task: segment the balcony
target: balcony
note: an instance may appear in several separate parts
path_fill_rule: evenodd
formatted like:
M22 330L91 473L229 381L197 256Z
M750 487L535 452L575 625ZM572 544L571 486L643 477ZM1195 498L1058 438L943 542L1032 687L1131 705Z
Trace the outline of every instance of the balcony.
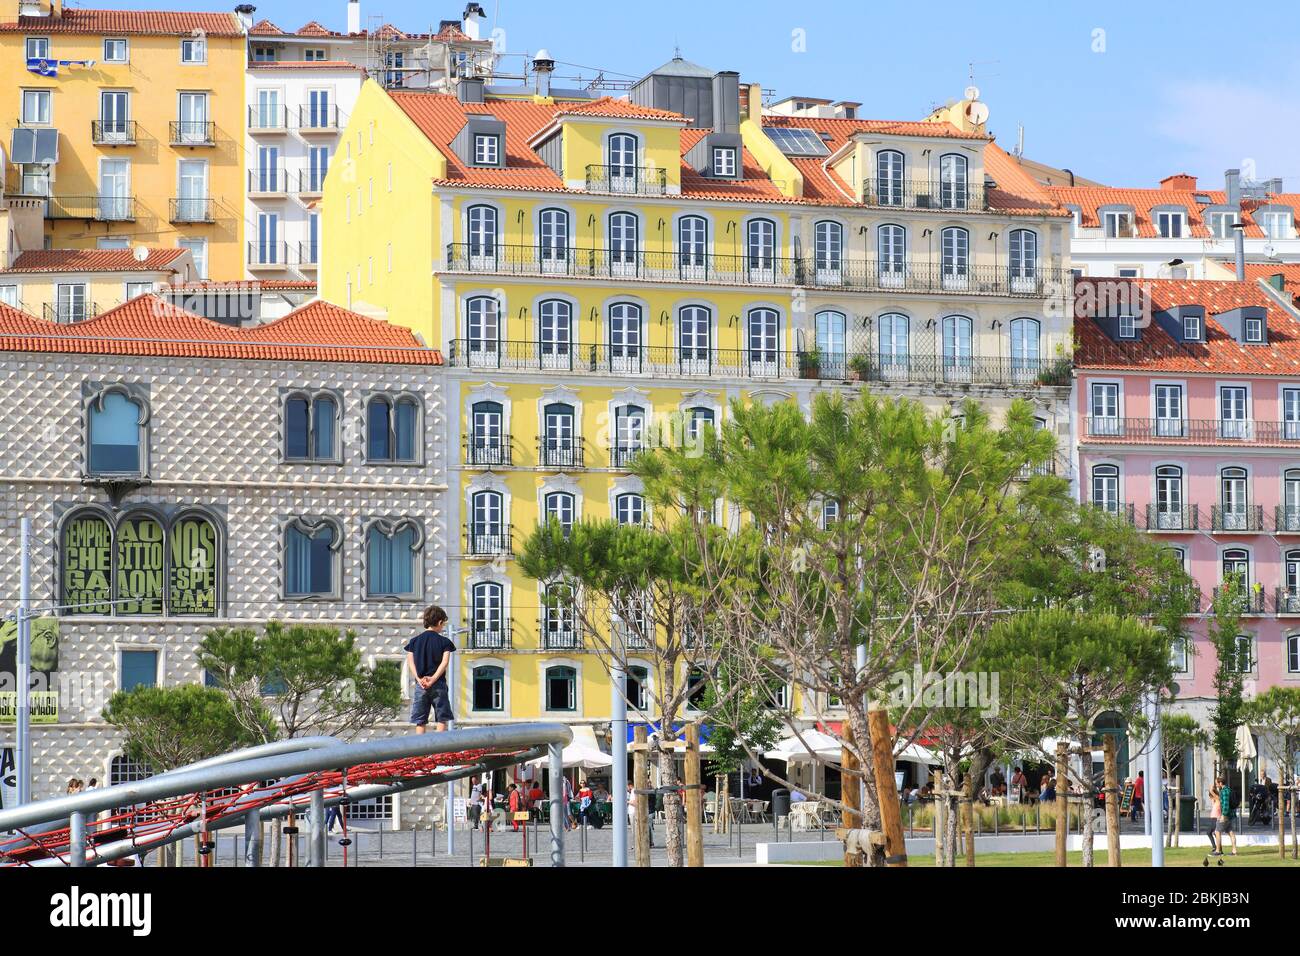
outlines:
M185 197L169 199L169 221L173 223L210 223L215 221L215 201L210 198L195 198Z
M1211 529L1216 532L1235 533L1249 533L1266 531L1263 514L1263 507L1259 505L1249 506L1238 509L1225 509L1219 505L1214 505L1211 514Z
M1089 507L1111 514L1118 520L1131 525L1135 525L1135 506L1131 503L1116 503L1109 505L1097 502L1088 502Z
M566 439L557 439L538 436L538 462L540 466L565 470L570 469L579 469L584 467L584 443L582 437L574 437Z
M666 170L661 168L599 165L586 166L585 189L590 192L596 192L633 195L666 195L668 190Z
M511 634L511 622L507 620L493 620L471 619L465 622L463 629L463 640L469 650L507 650L512 647Z
M903 209L983 211L989 210L987 193L983 183L975 185L964 181L952 182L922 180L874 179L864 180L862 204L870 207Z
M249 197L272 198L282 198L288 195L290 185L288 174L284 166L249 169L248 174L248 193Z
M617 469L626 469L636 457L646 451L646 446L642 444L615 444L609 448L610 467Z
M300 269L317 269L319 265L319 242L308 241L297 243L297 259Z
M136 122L131 120L92 120L92 141L93 145L112 146L127 146L136 144Z
M1187 505L1180 508L1164 508L1148 503L1145 513L1145 530L1149 532L1183 532L1199 530L1199 505Z
M1276 422L1210 419L1204 420L1164 418L1159 419L1104 417L1090 417L1085 420L1085 437L1092 439L1132 443L1237 444L1256 445L1300 445L1300 421Z
M290 264L290 246L284 242L260 240L252 240L247 243L247 264L249 269L269 271L287 269Z
M119 222L135 221L135 197L111 196L52 196L47 199L46 217L52 219L79 219L89 221Z
M464 527L465 554L475 556L512 556L512 527L498 523L481 525L470 523Z
M1277 587L1274 593L1274 612L1279 615L1300 615L1300 591L1284 587Z
M1300 534L1300 507L1279 505L1274 508L1274 532L1281 534Z
M640 633L642 629L616 619L611 622L611 641L627 650L644 650L649 648L649 640Z
M1256 616L1265 614L1265 593L1262 585L1258 583L1251 583L1241 595L1241 614ZM1212 590L1213 598L1217 599L1222 590L1222 586L1217 586Z
M542 649L556 651L584 649L585 644L580 623L573 614L549 614L543 613L539 619L539 633L541 637Z
M297 108L297 130L300 136L308 136L316 134L337 134L346 124L346 118L342 117L337 106L331 105L304 105Z
M184 120L169 122L169 136L170 144L174 146L201 147L211 147L216 145L215 128L215 123L211 121L191 121Z
M710 378L798 378L892 384L1039 386L1069 386L1072 366L1068 357L1050 360L921 355L883 356L871 353L838 354L760 349L718 349L701 347L651 346L505 340L453 339L446 356L450 366L481 369L532 370Z
M99 312L98 304L93 302L83 302L74 304L43 303L42 313L45 320L61 323L67 323L80 321L97 316Z
M290 114L287 107L266 105L251 105L248 109L248 129L256 134L280 134L287 133L290 128Z
M506 434L493 438L477 438L473 436L466 436L463 442L463 460L466 465L482 467L512 466L512 444L510 436Z
M318 169L307 169L296 171L290 174L291 178L290 189L297 195L307 197L316 197L322 195L324 182L326 177L326 170Z
M1042 298L1063 287L1064 273L1059 269L1045 269L1036 264L1027 270L1012 270L1004 266L969 266L960 268L924 261L883 261L863 258L786 257L663 251L629 250L485 243L450 243L447 248L447 271L500 275L556 276L587 279L628 279L696 284L755 286L802 286L853 292L880 293L911 292Z

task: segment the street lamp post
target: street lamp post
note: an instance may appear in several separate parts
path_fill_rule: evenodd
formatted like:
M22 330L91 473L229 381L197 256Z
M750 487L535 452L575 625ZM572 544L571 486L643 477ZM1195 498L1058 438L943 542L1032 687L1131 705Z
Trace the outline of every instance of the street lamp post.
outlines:
M31 752L30 673L31 669L30 610L31 597L30 590L30 518L24 517L21 521L21 544L20 599L17 617L17 628L16 747L17 802L21 807L31 800Z

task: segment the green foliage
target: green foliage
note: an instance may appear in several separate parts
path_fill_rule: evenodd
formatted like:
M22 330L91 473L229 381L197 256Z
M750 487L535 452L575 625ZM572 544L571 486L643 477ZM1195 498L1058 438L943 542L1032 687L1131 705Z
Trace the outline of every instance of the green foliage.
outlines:
M1257 728L1265 731L1265 741L1282 770L1284 778L1294 781L1297 772L1296 755L1300 748L1300 688L1275 685L1244 705L1242 715L1246 722Z
M1244 699L1244 675L1240 667L1237 639L1241 633L1241 619L1244 608L1245 594L1237 577L1229 574L1215 595L1207 628L1208 637L1215 650L1217 658L1214 679L1216 701L1211 713L1212 734L1214 750L1225 768L1234 764L1238 757L1236 738L1237 729L1243 721Z
M749 752L759 754L773 747L782 736L783 721L779 713L768 706L769 695L763 690L756 692L750 687L728 680L724 669L717 681L709 684L706 689L702 708L709 716L711 729L709 743L715 749L712 758L717 773L729 774L739 771L745 766Z
M261 742L274 733L270 714L263 708L252 716L259 723L256 730L246 729L238 718L229 698L219 690L191 684L170 687L148 686L115 693L103 711L103 718L124 733L123 748L128 757L146 764L156 772L165 772L187 764Z
M1167 776L1171 776L1174 763L1190 748L1200 748L1208 746L1212 740L1210 735L1190 714L1161 711L1161 734L1163 767Z
M269 704L285 736L293 737L311 733L329 733L347 736L372 723L394 717L401 702L400 664L384 661L371 668L363 667L353 631L342 633L327 625L268 623L260 636L250 628L218 628L208 632L199 648L199 660L221 690L227 694L241 723L252 733L263 727L255 715ZM263 739L274 739L275 730Z

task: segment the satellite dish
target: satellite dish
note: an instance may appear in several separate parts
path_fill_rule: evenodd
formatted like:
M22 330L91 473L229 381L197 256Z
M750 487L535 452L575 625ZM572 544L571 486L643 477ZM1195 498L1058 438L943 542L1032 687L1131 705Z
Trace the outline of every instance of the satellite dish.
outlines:
M965 99L972 101L979 99L980 92L977 86L971 85L966 88L964 92Z
M965 112L968 119L973 125L982 125L987 121L989 114L989 110L986 104L972 101L967 104Z
M133 255L136 261L143 263L148 258L149 252L148 248L143 245L137 245L133 251Z

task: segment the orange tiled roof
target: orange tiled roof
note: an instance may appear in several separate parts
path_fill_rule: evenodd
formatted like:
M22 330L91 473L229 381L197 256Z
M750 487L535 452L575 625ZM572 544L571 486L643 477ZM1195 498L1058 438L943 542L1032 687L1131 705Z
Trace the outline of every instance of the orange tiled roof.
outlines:
M1206 343L1184 343L1176 340L1155 320L1139 331L1140 338L1131 342L1111 339L1092 318L1075 316L1076 366L1085 369L1121 370L1131 372L1191 372L1239 374L1300 374L1300 317L1282 306L1255 281L1179 280L1131 280L1083 277L1076 280L1076 295L1095 292L1087 286L1119 283L1134 284L1150 293L1153 313L1184 305L1202 305L1206 313ZM1215 316L1243 306L1265 307L1268 342L1264 345L1239 344L1218 323Z
M779 187L767 174L747 149L742 149L742 180L736 181L704 177L683 161L681 169L681 188L683 196L692 198L756 202L788 202L792 200L782 194ZM681 150L683 156L711 130L697 128L686 128L680 132Z
M249 35L283 35L284 31L268 19L261 19L249 29Z
M1212 234L1204 220L1203 209L1207 204L1198 202L1197 195L1208 197L1212 206L1227 205L1226 191L1204 189L1134 188L1091 186L1049 186L1044 187L1060 205L1080 208L1080 225L1085 228L1099 228L1101 224L1099 209L1108 206L1127 206L1133 209L1135 226L1139 237L1152 238L1160 236L1152 215L1157 207L1180 207L1186 212L1189 237L1210 238ZM1242 203L1242 218L1246 237L1262 238L1264 234L1252 217L1250 204Z
M153 272L167 270L176 259L186 254L186 250L176 247L149 248L143 260L137 259L134 250L72 249L34 250L21 253L4 273L79 272Z
M164 356L277 361L300 361L442 365L439 351L425 348L408 329L366 317L323 301L312 302L269 324L250 328L236 327L214 322L169 304L156 296L142 295L96 317L78 322L62 324L42 319L0 304L0 347L1 351Z
M244 35L234 13L197 12L105 10L65 8L61 17L31 17L23 16L0 22L0 32L19 32L39 34L90 34L189 35L197 30L208 36L238 37Z
M329 36L333 33L317 21L313 20L300 27L295 33L300 36Z
M609 118L627 118L674 121L684 124L688 123L689 119L675 112L633 104L627 101L607 96L590 102L564 106L554 111L556 116L585 116Z

